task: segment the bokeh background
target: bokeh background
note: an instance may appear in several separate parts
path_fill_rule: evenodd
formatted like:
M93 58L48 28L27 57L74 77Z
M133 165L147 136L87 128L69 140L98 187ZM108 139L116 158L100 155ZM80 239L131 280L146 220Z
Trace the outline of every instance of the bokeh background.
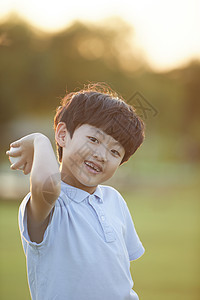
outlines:
M0 299L30 299L26 275L26 264L21 245L17 221L18 207L23 197L29 190L29 177L18 171L9 170L10 164L5 153L12 141L32 132L41 132L47 135L54 146L53 118L55 111L66 91L77 90L90 82L106 82L129 102L134 105L146 124L146 138L144 143L128 163L121 166L116 174L109 182L122 193L130 209L139 235L146 249L145 255L137 261L131 263L131 270L134 282L134 288L143 300L187 300L196 300L200 298L199 237L200 161L200 6L199 0L137 1L88 1L68 3L60 0L54 1L17 1L8 0L0 2L0 132L1 139L0 156Z

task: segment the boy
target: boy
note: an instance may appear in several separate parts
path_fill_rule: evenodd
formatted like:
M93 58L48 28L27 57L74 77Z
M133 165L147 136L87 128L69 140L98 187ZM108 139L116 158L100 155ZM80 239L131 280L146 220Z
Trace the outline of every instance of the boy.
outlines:
M54 121L55 137L60 165L60 171L49 139L42 134L36 133L26 136L10 145L15 148L19 147L15 153L11 150L6 153L10 156L20 156L20 160L10 167L16 169L23 165L25 175L30 173L30 192L21 203L19 210L19 225L24 251L26 256L28 279L32 300L119 300L138 299L137 295L132 289L133 283L130 272L130 261L137 259L144 253L144 249L135 230L131 217L126 204L122 197L115 189L99 184L112 177L119 165L127 161L142 143L144 138L144 125L142 121L136 114L133 108L120 99L110 90L97 84L75 93L70 93L63 99L62 104L57 110Z

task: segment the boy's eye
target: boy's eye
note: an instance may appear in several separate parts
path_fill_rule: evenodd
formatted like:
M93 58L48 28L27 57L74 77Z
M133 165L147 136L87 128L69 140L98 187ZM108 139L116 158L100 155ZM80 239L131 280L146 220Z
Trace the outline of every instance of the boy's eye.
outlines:
M100 143L99 142L95 137L90 136L88 137L92 142L96 143Z
M115 156L119 156L120 157L121 156L119 152L116 150L112 149L111 151Z

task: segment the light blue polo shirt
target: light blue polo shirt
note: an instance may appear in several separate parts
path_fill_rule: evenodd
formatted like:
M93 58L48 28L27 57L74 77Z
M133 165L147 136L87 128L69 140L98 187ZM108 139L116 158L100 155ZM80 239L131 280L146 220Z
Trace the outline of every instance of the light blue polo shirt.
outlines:
M26 206L30 197L30 193L25 197L20 206L19 211L19 225L23 247L26 256L28 280L31 294L33 300L138 300L137 294L132 290L133 284L130 272L130 261L138 258L144 253L144 249L135 230L133 222L127 206L121 195L114 189L107 186L99 185L96 190L92 195L84 191L71 186L62 181L60 197L57 200L42 242L38 244L30 240L27 229L27 219Z

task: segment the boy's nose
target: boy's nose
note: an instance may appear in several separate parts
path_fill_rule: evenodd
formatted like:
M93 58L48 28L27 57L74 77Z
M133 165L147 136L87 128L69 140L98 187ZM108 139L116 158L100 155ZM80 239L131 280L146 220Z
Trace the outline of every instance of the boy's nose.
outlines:
M107 161L107 149L104 147L100 147L102 148L98 150L100 151L96 151L93 153L93 157L97 159L98 161L105 162Z

